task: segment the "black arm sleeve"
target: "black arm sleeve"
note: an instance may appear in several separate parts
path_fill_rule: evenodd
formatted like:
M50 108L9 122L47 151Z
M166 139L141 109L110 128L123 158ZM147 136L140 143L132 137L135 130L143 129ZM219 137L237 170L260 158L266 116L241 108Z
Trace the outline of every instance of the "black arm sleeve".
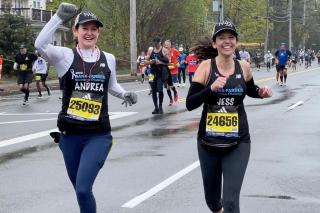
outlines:
M246 94L250 97L255 98L262 98L259 94L259 89L260 89L256 84L255 86L254 81L252 77L251 80L247 82L246 83L247 90Z
M200 83L196 82L192 82L191 86L190 86L186 101L186 108L190 111L195 109L202 105L204 102L205 97L212 92L211 88L209 87L205 88L205 86Z

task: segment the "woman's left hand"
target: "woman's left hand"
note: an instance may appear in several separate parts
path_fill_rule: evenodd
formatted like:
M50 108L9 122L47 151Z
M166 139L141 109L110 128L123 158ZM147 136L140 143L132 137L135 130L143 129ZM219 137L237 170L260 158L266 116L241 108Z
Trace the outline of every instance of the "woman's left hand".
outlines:
M267 86L262 86L264 87L260 87L259 91L259 95L263 98L268 98L272 96L272 92L271 88Z

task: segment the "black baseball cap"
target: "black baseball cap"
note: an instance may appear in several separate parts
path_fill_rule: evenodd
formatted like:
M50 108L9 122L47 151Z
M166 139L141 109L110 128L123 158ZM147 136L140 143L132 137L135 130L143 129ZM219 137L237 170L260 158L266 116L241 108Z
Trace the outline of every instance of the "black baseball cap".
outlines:
M222 21L224 22L220 22L216 24L212 33L212 38L214 38L220 33L223 31L232 31L230 32L236 36L238 36L238 34L235 26L232 22L228 21Z
M25 44L21 44L19 48L20 49L27 48Z
M77 27L82 24L93 21L93 22L98 23L96 24L100 27L103 27L103 25L101 21L99 21L96 15L89 11L83 11L79 14L78 15L75 20L75 24L73 24Z

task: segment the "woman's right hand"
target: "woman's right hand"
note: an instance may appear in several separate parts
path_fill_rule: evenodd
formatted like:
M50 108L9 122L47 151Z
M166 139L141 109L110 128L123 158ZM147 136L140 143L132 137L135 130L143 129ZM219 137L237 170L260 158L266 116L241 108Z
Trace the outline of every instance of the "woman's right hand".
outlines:
M227 81L227 77L219 76L211 85L211 87L210 85L212 91L215 92L216 92L220 89L224 87Z
M64 23L70 20L77 15L80 11L76 5L68 3L61 3L59 6L58 11L57 9L57 14L61 19Z

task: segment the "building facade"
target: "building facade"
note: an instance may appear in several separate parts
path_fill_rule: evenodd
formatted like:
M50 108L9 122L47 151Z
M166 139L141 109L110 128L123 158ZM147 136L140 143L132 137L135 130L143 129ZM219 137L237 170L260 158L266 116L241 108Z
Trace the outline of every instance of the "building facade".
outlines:
M26 18L26 19L30 20L32 26L35 30L38 33L50 19L54 14L56 12L51 10L46 10L47 4L47 0L0 0L0 18L4 13L8 13ZM71 29L61 25L55 33L51 39L51 43L55 45L59 45L59 46L63 45L63 37L65 33Z

